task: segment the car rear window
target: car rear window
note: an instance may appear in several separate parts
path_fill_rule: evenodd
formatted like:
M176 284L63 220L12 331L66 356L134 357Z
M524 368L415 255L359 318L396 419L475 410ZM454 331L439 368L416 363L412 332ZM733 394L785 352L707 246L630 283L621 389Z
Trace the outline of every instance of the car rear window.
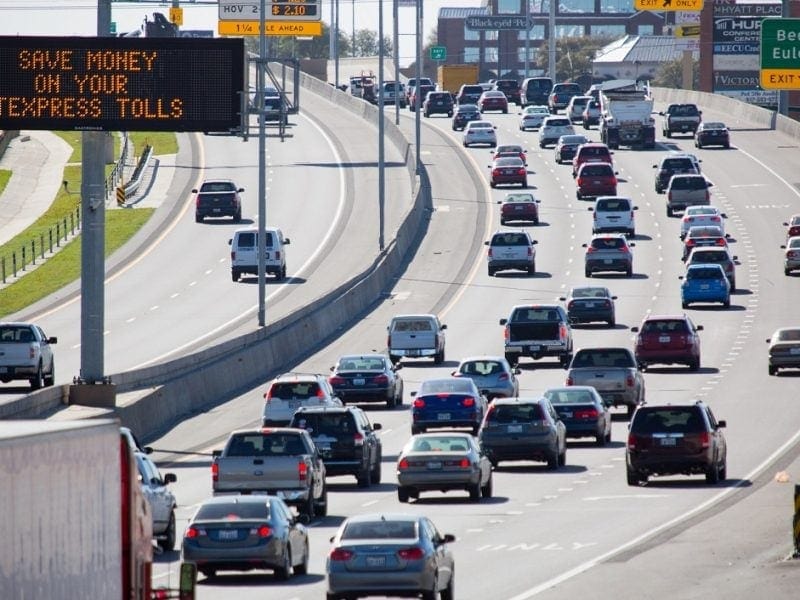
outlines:
M474 361L470 361L463 364L460 369L460 373L468 375L480 375L482 376L493 375L501 373L505 370L502 364L497 361L483 361L478 360Z
M705 178L699 177L688 177L674 176L670 181L670 187L673 189L688 189L690 190L703 189L707 187Z
M271 433L267 434L257 433L235 434L229 443L226 453L226 457L239 457L281 455L299 455L306 453L306 448L302 438L298 433Z
M306 430L313 438L322 434L332 435L355 434L357 430L352 414L348 412L320 413L308 412L310 413L301 412L294 415L290 426Z
M601 250L612 250L624 248L626 244L624 239L615 237L609 238L597 238L593 239L591 244L593 248Z
M491 246L528 246L530 243L528 237L522 233L510 232L495 234L492 239Z
M522 403L518 404L495 404L489 412L486 420L496 423L529 423L533 421L544 419L543 412L538 403Z
M442 380L429 380L422 382L418 395L435 394L439 393L448 394L471 394L473 391L473 386L470 380L455 378Z
M778 332L777 336L775 336L777 341L800 341L800 329L786 329Z
M27 326L22 326L6 325L1 327L0 328L0 343L28 343L36 341L34 334L31 328Z
M610 157L610 153L608 148L594 146L580 148L579 153L581 157Z
M344 540L385 539L406 539L413 540L417 539L417 531L416 522L412 521L400 521L383 520L379 521L367 521L350 523L346 525L341 537Z
M594 367L608 367L631 368L634 366L632 362L631 357L628 353L622 350L593 350L589 351L578 351L571 366L579 368Z
M207 504L201 506L194 520L220 520L225 519L229 520L270 519L270 512L266 501L262 503L248 502L243 503L231 501L231 502Z
M642 333L663 333L667 334L674 333L683 333L688 332L689 328L687 322L681 319L660 319L658 320L650 320L645 322L641 329Z
M511 320L516 323L523 322L556 321L560 320L559 313L556 309L544 307L527 307L525 308L520 308L515 310Z
M573 290L571 294L573 298L607 298L609 293L603 288L590 288L577 288Z
M466 452L469 448L469 443L463 437L443 436L426 436L415 438L412 444L411 450L419 452Z
M684 158L674 158L670 159L665 159L662 164L662 169L665 170L692 169L694 165L690 159Z
M550 391L545 394L549 401L553 404L586 403L594 402L594 397L591 392L584 390L560 390L556 391Z
M398 332L428 332L433 331L433 325L430 320L424 319L413 320L409 319L410 320L398 320L394 322L392 330Z
M571 124L569 120L565 119L551 119L547 122L547 126L556 127L560 127L567 126Z
M271 398L287 400L298 399L307 399L318 396L319 390L319 385L315 382L276 382L270 387L269 395Z
M481 86L477 85L466 85L462 87L461 92L463 94L482 94L484 90Z
M630 202L626 199L602 199L596 201L596 211L630 211Z
M236 188L233 182L217 181L215 182L204 182L201 186L199 191L203 193L208 192L235 192Z
M721 263L728 260L728 256L726 252L721 250L707 251L700 251L696 250L692 252L690 263Z
M688 280L696 280L719 279L724 277L724 273L718 268L697 268L693 269L688 269L686 276Z
M339 362L337 368L339 370L356 370L360 371L369 370L383 370L385 366L385 363L384 359L375 357L343 357Z
M237 240L236 247L241 248L255 248L256 244L257 236L256 232L243 232L238 235ZM273 239L273 234L270 232L266 232L266 246L271 248L274 244Z
M723 235L721 229L717 227L713 226L709 226L705 227L690 227L688 235L690 238L713 237L722 237Z
M707 430L700 409L693 407L680 408L671 407L660 409L638 409L630 430L634 433L667 433L671 432L684 433L699 433Z
M591 176L595 177L604 176L609 176L613 175L613 170L610 165L600 164L590 164L586 163L585 166L581 167L580 175L585 176Z
M669 114L673 116L696 116L700 113L695 105L674 105L668 108Z
M581 94L581 87L577 84L556 84L553 88L553 93L564 94Z

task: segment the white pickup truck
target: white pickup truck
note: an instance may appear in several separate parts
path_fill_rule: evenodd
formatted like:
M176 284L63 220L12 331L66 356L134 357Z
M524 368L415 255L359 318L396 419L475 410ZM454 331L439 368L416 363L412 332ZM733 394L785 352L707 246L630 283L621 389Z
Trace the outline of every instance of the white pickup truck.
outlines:
M432 357L435 364L441 364L445 359L445 330L447 326L441 323L435 315L425 314L427 315L399 315L393 318L388 327L388 354L392 363L396 364L403 357L413 358L426 357Z
M44 386L54 385L55 369L54 358L51 345L58 343L56 337L47 337L41 328L34 324L19 322L1 322L0 327L0 381L7 383L13 380L28 380L32 389L38 389Z

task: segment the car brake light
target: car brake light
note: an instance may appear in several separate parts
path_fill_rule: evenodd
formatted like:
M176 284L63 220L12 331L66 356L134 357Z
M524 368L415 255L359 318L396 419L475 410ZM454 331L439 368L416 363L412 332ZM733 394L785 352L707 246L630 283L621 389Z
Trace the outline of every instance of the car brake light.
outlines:
M672 193L670 190L668 193L668 201L671 202L672 200Z
M563 340L567 338L568 337L568 333L566 324L560 322L559 327L559 339Z
M386 384L390 383L389 382L388 376L384 375L385 374L381 374L376 376L373 378L373 383L381 385Z
M185 537L189 539L193 539L202 536L206 534L205 530L199 528L195 526L191 526L186 530Z
M710 447L710 436L709 432L701 432L699 435L699 439L701 446L701 448L706 449Z
M353 437L354 445L354 446L359 447L363 446L364 444L364 438L363 434L356 432Z
M629 432L627 445L629 450L636 450L636 445L637 437L634 433L630 433Z
M504 330L504 339L505 341L509 341L510 339L510 332L509 327L505 327Z
M570 301L567 305L568 310L570 310L572 309L574 305L574 301Z
M420 560L424 558L425 554L423 549L419 547L411 547L409 548L401 549L397 551L397 555L402 559L407 560Z
M462 406L467 407L471 407L475 405L475 399L471 397L467 397L469 398L464 398L462 401Z
M716 245L720 246L724 246L727 245L726 240L723 238L718 238L716 242Z
M457 462L457 466L460 468L470 468L471 464L469 459L467 458L462 458Z
M498 169L493 169L492 173L492 177L498 177L500 174L500 170Z
M582 419L588 419L597 418L599 413L596 409L592 408L593 409L587 409L576 411L574 414L575 418Z
M705 192L705 197L706 201L710 201L710 194L707 189Z
M413 403L413 407L416 408L424 408L425 406L425 401L421 399L415 399Z
M264 538L270 537L272 535L272 531L269 526L263 525L262 524L255 532L259 537Z
M634 377L630 374L629 373L626 377L626 386L628 387L632 387L636 384L635 383Z
M196 202L196 207L198 207L199 209L200 203L200 196L198 193L196 196L195 204Z
M498 380L501 381L505 381L509 380L509 376L507 373L503 373L498 376Z
M491 257L493 256L493 252L491 246L488 250L488 256Z
M329 382L332 386L341 385L345 384L346 380L338 375L334 375L329 378Z
M308 466L305 461L298 461L298 477L299 481L306 481L308 473Z
M332 561L347 561L353 558L354 554L352 551L340 548L334 548L330 553L328 558Z
M533 252L532 247L528 247L527 252L527 256L530 257L532 256Z
M690 247L694 246L696 242L692 239L687 239L686 242L685 241L687 247Z
M323 390L320 388L318 388L316 394L315 393L316 398L325 400L326 397Z
M398 469L404 470L409 468L411 466L410 465L409 461L405 458L404 458L399 461L398 465Z
M390 333L387 337L387 348L391 348L391 335Z
M578 187L582 187L584 183L584 181L582 177L578 177L576 180Z
M713 222L720 222L720 217L716 216L712 216L710 220Z
M218 463L214 462L213 462L211 466L212 478L212 482L216 482L218 481L219 473L219 468Z
M523 176L526 175L527 171L523 168L521 168L520 170L519 168L518 174Z
M587 253L592 253L596 251L597 250L596 248L592 246L588 246L587 249Z
M593 220L596 221L598 217L597 212L593 212Z
M567 386L571 386L575 384L574 383L572 376L568 376L566 379L565 385Z

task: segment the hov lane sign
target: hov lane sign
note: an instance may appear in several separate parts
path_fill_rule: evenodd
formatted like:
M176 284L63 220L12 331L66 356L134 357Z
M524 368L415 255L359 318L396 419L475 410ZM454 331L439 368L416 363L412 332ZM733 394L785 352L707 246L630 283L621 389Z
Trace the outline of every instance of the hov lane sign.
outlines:
M701 11L703 7L703 0L634 0L634 9L641 11L656 11L660 12L667 11L685 11L690 12L697 11Z
M761 21L761 61L760 82L763 89L794 90L800 89L800 19L784 18L766 18Z

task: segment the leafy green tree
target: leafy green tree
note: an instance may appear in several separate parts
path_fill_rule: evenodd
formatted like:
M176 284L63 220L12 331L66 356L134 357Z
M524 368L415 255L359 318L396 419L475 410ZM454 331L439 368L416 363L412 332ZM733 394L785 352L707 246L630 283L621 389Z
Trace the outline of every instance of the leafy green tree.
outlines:
M664 63L658 70L656 76L651 82L652 86L679 89L683 89L683 62L681 58ZM692 60L692 89L696 90L699 89L700 75L699 60Z
M614 40L609 37L569 37L556 40L556 81L571 81L581 76L592 72L592 62L598 50ZM549 45L545 40L539 48L535 56L535 68L547 70L549 63Z

